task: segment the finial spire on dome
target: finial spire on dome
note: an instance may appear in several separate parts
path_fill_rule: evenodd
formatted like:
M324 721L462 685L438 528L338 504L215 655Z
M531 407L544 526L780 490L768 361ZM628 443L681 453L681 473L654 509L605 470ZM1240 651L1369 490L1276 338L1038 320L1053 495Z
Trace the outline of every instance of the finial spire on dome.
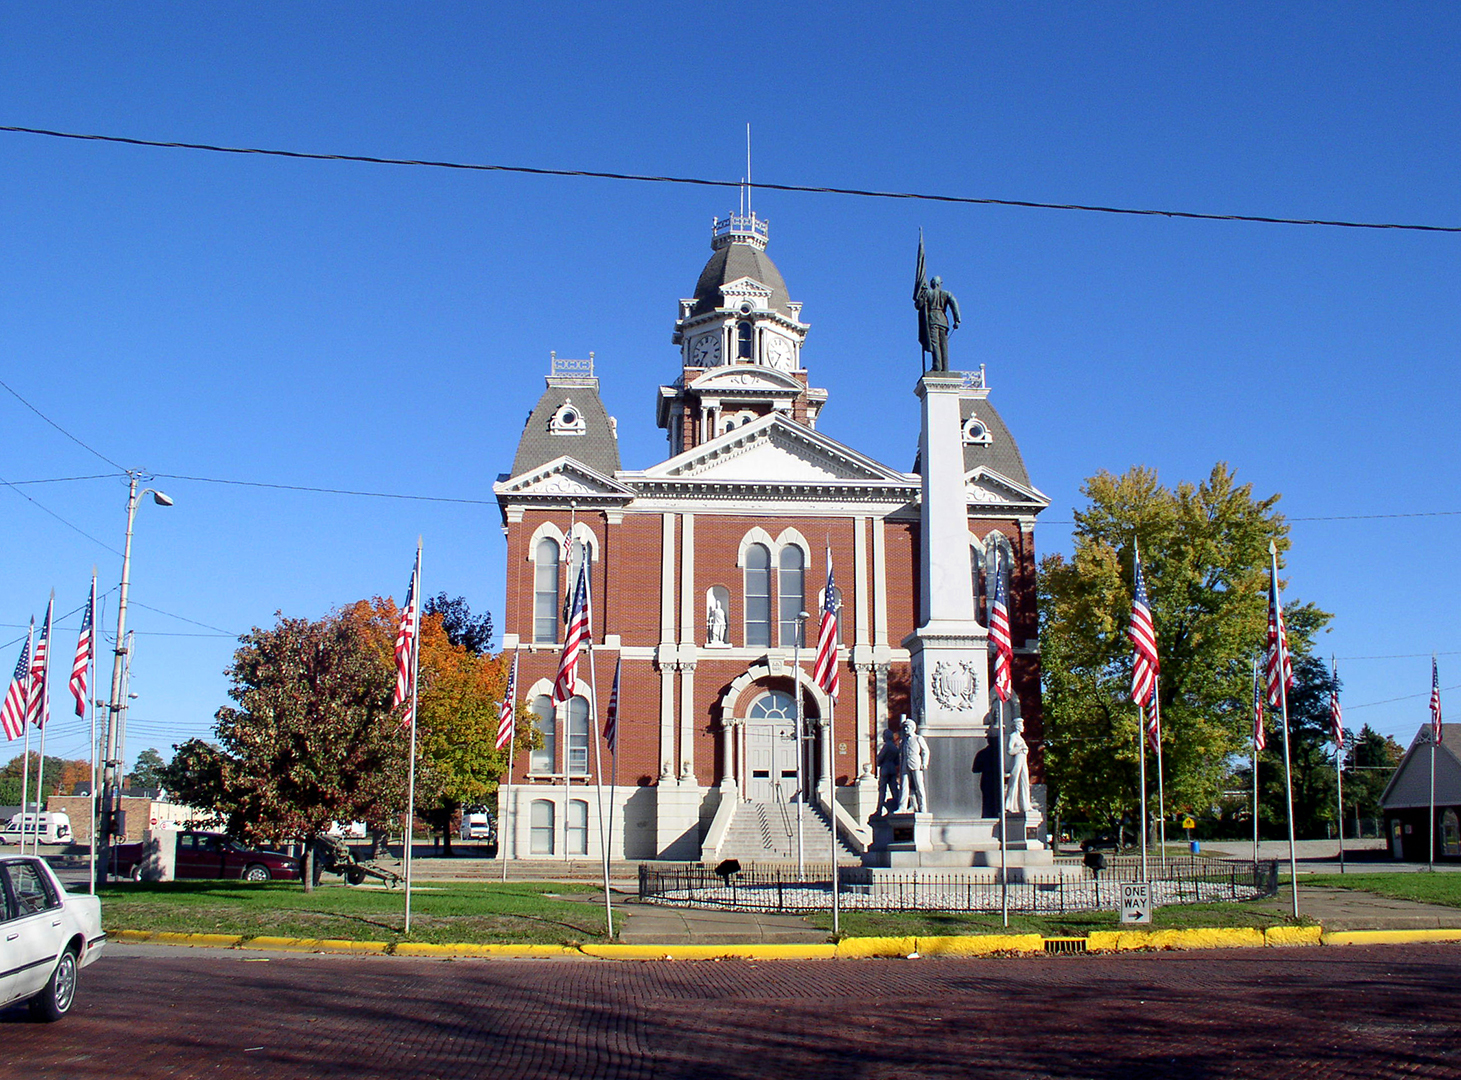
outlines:
M712 229L712 249L717 251L730 244L744 244L765 251L769 238L769 222L756 217L752 205L752 189L751 126L749 121L746 126L746 170L740 186L740 212L728 215L726 219L714 218Z

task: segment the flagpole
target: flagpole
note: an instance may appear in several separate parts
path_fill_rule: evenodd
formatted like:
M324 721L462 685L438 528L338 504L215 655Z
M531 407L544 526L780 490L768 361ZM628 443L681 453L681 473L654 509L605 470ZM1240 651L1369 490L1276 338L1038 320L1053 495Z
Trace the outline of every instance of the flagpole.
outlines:
M829 697L827 734L828 740L828 810L831 838L831 874L833 935L840 935L840 906L837 825L836 810L835 773L836 769L835 714L835 697Z
M1255 729L1253 739L1252 761L1253 795L1253 860L1255 864L1255 874L1259 856L1259 775L1258 771L1259 765L1258 725L1262 724L1262 702L1258 695L1259 675L1259 661L1256 653L1253 662L1254 697L1257 704L1254 716Z
M1299 918L1295 832L1293 820L1292 776L1287 699L1287 676L1284 670L1284 635L1280 634L1274 645L1275 654L1269 662L1277 665L1277 682L1279 686L1284 748L1288 837L1293 897L1292 908L1294 919ZM1276 544L1270 541L1272 584L1272 604L1275 610L1275 625L1281 625L1282 609L1277 588Z
M34 855L39 855L40 819L42 808L46 737L49 718L49 675L53 645L53 635L54 589L52 589L47 611L45 634L47 648L41 673L40 708L37 719L41 734L39 756L37 767L37 808L32 849Z
M794 670L792 676L795 701L795 726L797 801L797 861L799 882L805 883L805 869L803 819L805 810L804 748L803 737L803 697L800 682L801 669L799 660L800 642L804 623L800 614L795 623L793 646Z
M95 895L96 880L97 741L96 720L96 699L93 692L95 675L96 641L99 623L96 607L96 582L97 570L94 564L90 598L91 625L86 669L83 674L84 698L90 705L90 760L91 764L89 800L90 818L89 824L90 848L88 859L89 880L88 893Z
M26 672L24 678L20 711L21 722L24 729L20 845L20 855L25 853L25 816L28 811L30 766L29 759L30 733L29 706L32 681L31 666L33 662L34 636L34 618L32 617L28 634Z
M506 692L510 695L509 736L507 750L507 765L505 777L506 795L505 800L499 787L498 856L501 862L502 880L505 884L508 876L508 844L514 832L506 826L512 810L511 797L513 770L515 766L516 742L516 701L518 662L519 654L516 649ZM513 820L515 828L515 814Z
M1346 873L1343 839L1344 820L1342 786L1343 758L1344 754L1342 721L1336 721L1334 725L1336 764L1337 827L1340 873ZM1337 661L1331 656L1334 681L1332 692L1334 696L1334 709L1338 708L1338 690Z
M1139 753L1140 821L1141 851L1141 879L1148 882L1148 828L1147 805L1147 788L1145 764L1147 736L1145 714L1145 707L1138 701L1139 725L1138 733Z
M414 817L414 795L417 734L417 719L419 700L419 662L421 631L421 581L422 539L418 535L418 549L413 584L412 594L408 599L408 605L414 605L411 684L410 689L410 749L408 771L408 804L405 827L404 848L404 879L405 899L403 933L410 934L411 924L412 872L413 865L412 848Z
M1159 860L1164 871L1166 867L1164 790L1164 776L1162 742L1162 730L1160 708L1160 675L1155 675L1153 681L1153 698L1152 703L1156 732L1156 750L1159 796Z
M1434 871L1435 784L1435 755L1436 743L1441 735L1440 724L1438 677L1436 665L1436 656L1434 652L1432 657L1433 665L1432 721L1429 736L1430 752L1429 799L1428 843L1428 870Z
M555 726L555 741L561 740L562 754L561 760L564 794L562 805L562 852L565 863L570 859L568 838L569 812L571 805L571 718L573 687L569 687L563 703L562 716L564 722ZM565 579L567 599L567 612L563 620L565 643L572 614L573 597L576 586L576 572L574 568L574 555L582 550L581 559L587 556L587 550L576 538L576 501L570 503L570 528L567 539L568 563Z
M999 744L997 758L999 764L1000 786L1000 864L1002 925L1007 928L1009 923L1008 902L1007 845L1008 816L1007 802L1005 756L1005 711L1009 703L1001 698L998 712Z
M602 767L602 740L598 722L597 699L596 654L594 642L593 611L591 577L586 563L580 571L584 575L587 631L586 642L589 656L590 678L590 730L595 752L595 782L601 846L604 899L608 939L613 940L614 928L610 881L610 863L607 832L607 824L603 802Z

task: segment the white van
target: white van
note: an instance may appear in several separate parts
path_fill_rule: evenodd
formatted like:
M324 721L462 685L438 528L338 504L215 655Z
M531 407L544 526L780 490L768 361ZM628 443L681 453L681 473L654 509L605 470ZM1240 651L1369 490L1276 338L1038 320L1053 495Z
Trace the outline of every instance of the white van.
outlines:
M72 842L73 836L68 814L60 811L16 814L4 825L3 838L4 843L20 843L23 836L28 841L36 837L39 827L39 842L43 844L67 844Z
M474 840L489 841L495 836L495 829L491 813L482 812L464 812L461 819L460 836L462 840Z

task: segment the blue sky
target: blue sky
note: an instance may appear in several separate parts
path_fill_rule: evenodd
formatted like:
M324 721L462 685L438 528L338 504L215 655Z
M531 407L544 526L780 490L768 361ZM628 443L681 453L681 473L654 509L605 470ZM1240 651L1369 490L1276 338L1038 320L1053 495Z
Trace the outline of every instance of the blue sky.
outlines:
M148 138L315 151L739 179L749 120L758 179L777 182L1281 216L1461 224L1461 13L1447 4L1059 5L614 5L13 5L0 9L0 123ZM160 473L486 500L541 389L549 354L595 356L627 468L662 457L653 393L677 371L672 322L707 255L710 219L734 206L734 192L670 186L227 156L0 134L0 344L5 382L108 459ZM804 355L816 383L831 390L824 431L905 469L916 445L917 346L908 294L918 227L966 318L952 345L957 365L982 363L1054 521L1067 521L1084 476L1147 463L1169 483L1200 479L1221 459L1295 517L1453 512L1448 516L1295 523L1290 593L1336 613L1321 647L1340 656L1349 719L1408 739L1425 717L1430 651L1440 651L1443 686L1461 683L1455 431L1461 236L1141 218L760 192L754 205L771 223L771 252L812 329ZM209 732L233 646L230 633L404 587L417 534L426 536L426 581L500 617L505 562L496 506L367 499L158 479L177 505L138 513L130 626L139 631L128 754ZM30 486L23 490L104 547L0 488L0 634L6 642L56 587L62 611L80 604L93 563L107 589L119 575L126 487L114 478ZM112 471L0 391L0 477L14 482ZM84 755L81 726L58 718L49 749ZM1068 528L1048 523L1036 534L1042 551L1068 549Z

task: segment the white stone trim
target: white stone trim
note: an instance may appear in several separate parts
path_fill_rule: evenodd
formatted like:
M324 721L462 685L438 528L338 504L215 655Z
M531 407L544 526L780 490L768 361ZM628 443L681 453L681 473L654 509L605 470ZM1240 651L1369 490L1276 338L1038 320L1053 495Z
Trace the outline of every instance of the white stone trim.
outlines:
M755 526L748 530L743 536L738 547L736 563L737 568L744 570L746 565L746 557L749 547L757 543L762 544L767 548L770 559L771 570L776 570L776 556L779 549L777 543L763 527ZM744 580L741 585L744 589Z

